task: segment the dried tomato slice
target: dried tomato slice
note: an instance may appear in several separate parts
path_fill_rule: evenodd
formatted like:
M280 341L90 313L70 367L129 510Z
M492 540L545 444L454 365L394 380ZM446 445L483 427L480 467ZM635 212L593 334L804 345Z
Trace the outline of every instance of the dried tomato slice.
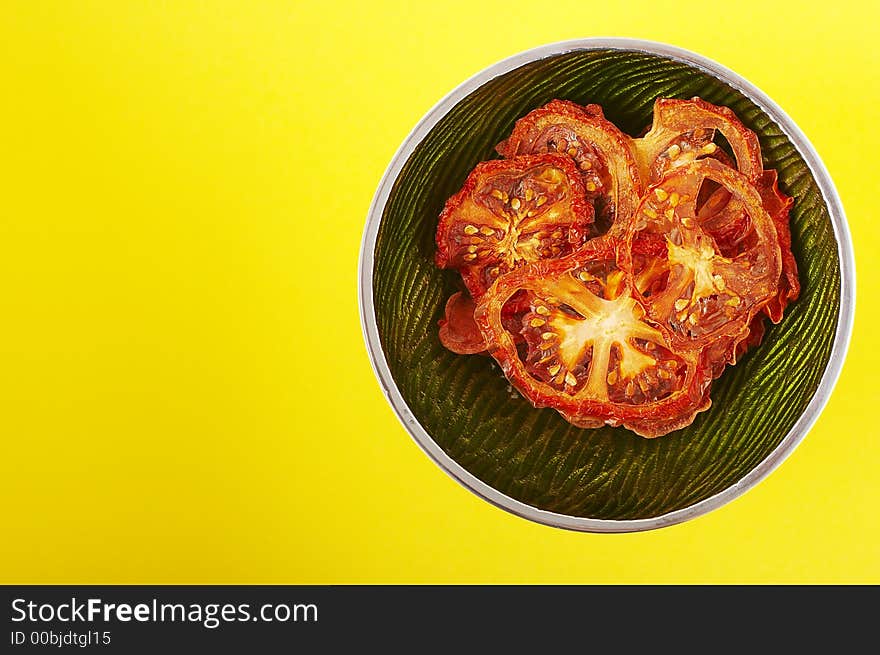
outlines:
M781 256L774 223L763 206L758 192L741 173L708 158L674 169L646 193L639 208L632 239L654 240L663 239L667 249L662 257L648 257L632 249L632 267L637 297L643 300L649 316L670 330L672 345L681 348L692 344L710 348L715 375L719 373L726 361L735 361L737 344L747 338L751 321L776 295L781 272ZM724 252L713 237L697 223L695 198L702 184L707 178L722 186L744 210L744 227L734 251Z
M716 131L720 132L727 140L735 156L738 170L752 182L756 181L762 170L761 152L757 136L743 124L729 108L712 104L697 97L690 100L668 99L657 99L654 105L653 122L650 130L641 138L632 140L632 147L644 184L656 182L668 171L674 167L686 165L701 157L712 156L718 151L718 147L713 141Z
M632 278L621 265L624 243L611 236L593 240L573 255L559 260L537 262L499 278L476 306L475 319L492 354L511 383L537 407L552 407L577 426L623 425L645 437L655 437L691 423L697 413L709 407L708 389L711 380L698 349L673 349L664 331L648 319L640 302L632 295ZM525 289L531 304L521 323L524 343L517 344L515 336L503 322L502 309L509 298Z
M737 360L749 350L760 344L763 339L766 330L764 314L758 314L752 320L748 327L748 336L737 344L734 360Z
M799 297L800 287L797 265L792 249L792 245L789 213L794 200L780 191L778 187L777 172L771 169L763 171L757 183L757 188L761 196L764 207L773 220L775 226L782 259L782 270L778 293L768 304L765 311L773 323L779 323L788 304Z
M604 118L601 107L594 105L581 106L569 101L554 100L518 120L510 137L497 146L497 150L504 158L530 153L560 152L571 157L581 172L587 200L596 205L596 212L602 223L599 231L604 231L615 221L626 221L633 213L641 188L638 171L629 146L630 138L624 134L612 123Z
M584 199L584 189L578 172L570 158L555 154L521 156L510 160L489 161L478 164L468 177L462 189L448 200L440 216L436 237L437 251L434 259L439 267L458 270L472 296L477 300L496 277L525 264L540 259L561 257L570 254L586 240L594 216L592 208Z

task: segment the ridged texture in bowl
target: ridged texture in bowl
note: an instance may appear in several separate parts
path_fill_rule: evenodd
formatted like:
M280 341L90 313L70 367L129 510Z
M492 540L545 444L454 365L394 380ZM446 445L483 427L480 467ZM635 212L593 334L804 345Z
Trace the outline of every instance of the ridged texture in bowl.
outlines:
M721 81L685 63L643 53L614 50L583 50L539 60L493 79L458 103L432 130L412 154L397 179L384 210L376 244L373 277L376 322L389 369L410 410L439 446L465 469L500 492L537 508L572 516L616 520L649 518L686 508L731 486L764 460L783 439L814 394L830 356L840 307L840 270L834 233L828 211L808 167L785 135L755 104ZM516 119L553 98L601 104L608 118L634 136L649 123L655 97L697 97L730 107L760 138L765 166L778 169L781 189L796 199L792 212L793 250L799 266L802 294L779 325L771 326L761 346L723 374L712 389L713 406L689 427L656 440L645 440L623 429L582 430L567 423L552 409L535 409L511 389L492 359L482 356L458 356L442 348L436 330L447 297L458 288L457 274L436 269L432 261L437 217L446 198L458 190L471 168L479 161L496 157L493 146L510 133Z

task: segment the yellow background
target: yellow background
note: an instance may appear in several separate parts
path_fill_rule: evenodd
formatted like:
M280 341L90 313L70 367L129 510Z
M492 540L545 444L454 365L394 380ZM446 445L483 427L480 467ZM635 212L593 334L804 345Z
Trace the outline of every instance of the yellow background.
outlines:
M0 438L0 581L10 583L423 583L566 582L589 583L880 582L877 398L880 228L877 214L880 86L880 13L877 3L707 2L434 2L425 4L358 2L35 2L24 0L0 8L0 299ZM460 487L423 454L398 423L373 376L362 339L357 306L357 259L367 208L385 168L406 134L433 104L463 80L502 58L534 46L570 38L607 35L653 38L699 52L744 75L776 100L811 138L837 185L849 218L858 264L860 302L849 358L828 407L804 442L778 470L746 495L701 518L665 530L625 535L579 534L538 525L505 513Z

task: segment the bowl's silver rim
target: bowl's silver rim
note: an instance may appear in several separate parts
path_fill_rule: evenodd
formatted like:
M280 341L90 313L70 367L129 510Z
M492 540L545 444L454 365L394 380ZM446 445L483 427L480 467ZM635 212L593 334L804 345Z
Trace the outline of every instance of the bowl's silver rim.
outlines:
M827 402L841 371L852 334L855 304L855 266L851 238L841 201L828 172L811 143L787 114L759 89L738 74L699 54L660 42L618 37L597 37L564 41L540 46L509 57L483 70L461 84L439 101L418 123L397 150L383 176L369 208L360 251L358 277L361 324L371 364L387 400L412 438L447 474L480 497L511 513L545 525L586 532L635 532L670 526L703 515L739 497L771 473L791 454L814 424ZM671 58L701 69L740 91L761 108L785 133L807 163L827 204L837 242L841 274L840 312L831 355L816 392L803 413L777 448L739 481L722 491L691 506L651 518L627 520L609 520L578 517L541 510L503 494L467 471L441 449L411 412L394 382L382 348L377 326L373 301L374 252L380 221L393 184L414 149L437 123L458 102L484 83L532 61L577 50L612 49L646 52Z

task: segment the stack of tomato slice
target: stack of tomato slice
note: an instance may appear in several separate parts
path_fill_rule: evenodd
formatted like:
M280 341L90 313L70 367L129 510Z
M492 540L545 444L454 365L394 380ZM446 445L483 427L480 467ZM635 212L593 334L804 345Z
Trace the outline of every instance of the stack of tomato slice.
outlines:
M656 437L690 424L698 412L709 408L711 381L763 337L765 316L778 323L787 304L798 297L799 285L789 226L791 199L779 191L774 170L764 170L757 137L729 109L694 100L657 99L651 128L640 138L630 138L605 118L600 107L555 100L519 119L510 137L496 148L504 159L478 163L459 192L447 201L438 224L436 264L460 272L466 290L450 297L439 331L444 346L459 354L488 353L497 360L512 385L537 407L551 407L580 427L622 425L645 437Z

